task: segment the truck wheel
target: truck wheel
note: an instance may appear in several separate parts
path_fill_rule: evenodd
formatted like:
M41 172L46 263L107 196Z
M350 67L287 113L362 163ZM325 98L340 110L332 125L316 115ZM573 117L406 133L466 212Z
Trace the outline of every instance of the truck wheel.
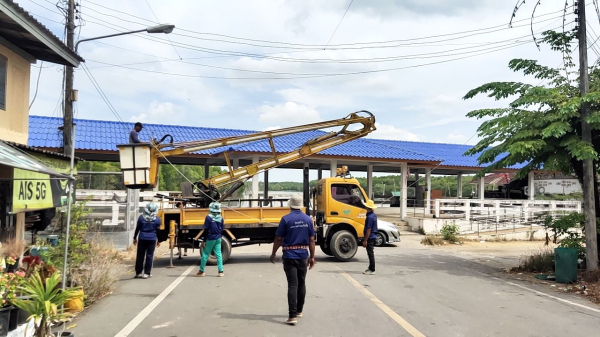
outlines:
M227 237L223 236L222 235L221 242L221 251L223 263L224 265L229 258L231 254L231 252L232 246L230 241ZM208 259L207 264L212 265L217 265L217 261L216 256L212 252Z
M386 244L387 240L387 239L386 235L381 232L377 232L376 235L377 236L375 244L378 247L384 246Z
M325 247L323 243L322 244L321 242L320 247L323 253L329 256L333 256L331 249L331 247Z
M333 254L339 261L346 262L353 258L357 252L358 246L357 240L351 232L344 230L342 230L335 233L332 238L330 242L330 248Z

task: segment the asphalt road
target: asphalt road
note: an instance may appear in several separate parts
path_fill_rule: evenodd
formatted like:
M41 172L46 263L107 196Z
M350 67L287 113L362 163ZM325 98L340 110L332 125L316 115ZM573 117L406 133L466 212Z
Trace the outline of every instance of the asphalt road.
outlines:
M469 257L419 246L403 247L404 243L376 249L377 276L366 276L361 273L367 266L366 252L361 247L354 262L344 263L336 262L318 252L316 266L307 277L307 298L304 313L297 326L287 326L283 322L287 314L286 283L282 265L268 263L271 245L236 248L225 268L225 278L217 278L216 266L208 266L206 278L194 278L198 255L175 261L176 268L167 269L168 259L164 257L156 261L152 279L145 280L133 279L133 272L120 283L115 293L103 299L78 317L74 331L76 336L114 336L122 332L119 336L258 336L514 336L598 336L600 329L600 307L570 295L550 291L533 284L508 279L504 273Z

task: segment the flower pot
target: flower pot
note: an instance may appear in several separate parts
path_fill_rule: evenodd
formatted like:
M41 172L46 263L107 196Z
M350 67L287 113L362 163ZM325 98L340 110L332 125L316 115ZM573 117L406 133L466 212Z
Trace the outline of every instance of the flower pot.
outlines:
M8 329L10 331L15 331L18 325L19 313L19 308L15 307L16 306L11 306L10 309L10 315Z
M27 323L27 321L30 315L29 313L19 308L15 308L17 309L17 326L20 325ZM31 298L30 296L19 296L16 298L23 300L27 300ZM14 313L14 310L11 314L11 321L12 319L12 313Z
M43 261L45 262L43 257L42 254L43 252L47 252L49 249L49 247L31 247L30 251L30 255L33 256L40 256L42 260Z
M49 235L47 239L50 244L52 247L56 247L58 244L58 235Z
M8 264L7 262L6 271L9 273L13 273L17 270L19 265L20 257L15 259L15 263L13 264Z
M0 308L0 337L8 336L7 335L9 330L11 309L10 307L4 307Z
M75 336L73 332L59 332L54 335L57 337L73 337Z
M76 292L77 297L76 297L65 302L65 307L69 312L74 313L78 313L84 310L84 293L83 289L81 289Z

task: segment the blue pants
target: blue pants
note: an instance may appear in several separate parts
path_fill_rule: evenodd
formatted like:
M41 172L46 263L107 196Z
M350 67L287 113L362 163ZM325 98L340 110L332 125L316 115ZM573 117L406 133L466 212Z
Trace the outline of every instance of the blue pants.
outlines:
M199 270L200 272L204 272L205 267L208 259L211 253L213 251L217 259L217 264L219 273L223 271L223 264L221 250L221 238L215 240L207 240L204 250L202 251L202 255L201 264Z
M136 275L142 274L142 271L150 276L153 264L153 260L156 244L156 240L138 240L137 249L137 253L135 267ZM145 264L143 263L145 259Z

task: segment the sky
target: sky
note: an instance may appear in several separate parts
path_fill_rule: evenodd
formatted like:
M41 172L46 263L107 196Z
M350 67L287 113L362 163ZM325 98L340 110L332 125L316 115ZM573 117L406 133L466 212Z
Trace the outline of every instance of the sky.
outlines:
M491 81L523 81L538 85L539 81L508 70L508 62L514 58L538 59L544 65L555 67L561 64L562 56L542 45L538 51L531 34L550 29L562 30L564 1L542 1L536 9L532 24L531 18L535 3L527 1L516 13L512 28L508 27L516 1L478 0L364 0L294 1L290 0L240 1L79 0L77 35L80 39L140 29L160 23L174 23L175 29L170 35L141 33L82 43L78 49L90 73L116 111L109 108L82 67L75 71L75 87L80 92L75 112L77 118L258 130L264 130L339 118L358 110L369 110L376 116L377 128L369 137L387 139L464 144L476 144L479 121L465 116L469 111L505 105L484 96L468 100L461 99L470 90ZM30 111L32 115L61 116L62 67L39 62L31 70L31 97L38 93ZM17 2L59 37L64 38L64 16L52 0L18 0ZM593 34L600 29L594 8L591 4L586 8ZM574 28L572 9L567 9L565 30ZM590 61L597 58L590 48Z

